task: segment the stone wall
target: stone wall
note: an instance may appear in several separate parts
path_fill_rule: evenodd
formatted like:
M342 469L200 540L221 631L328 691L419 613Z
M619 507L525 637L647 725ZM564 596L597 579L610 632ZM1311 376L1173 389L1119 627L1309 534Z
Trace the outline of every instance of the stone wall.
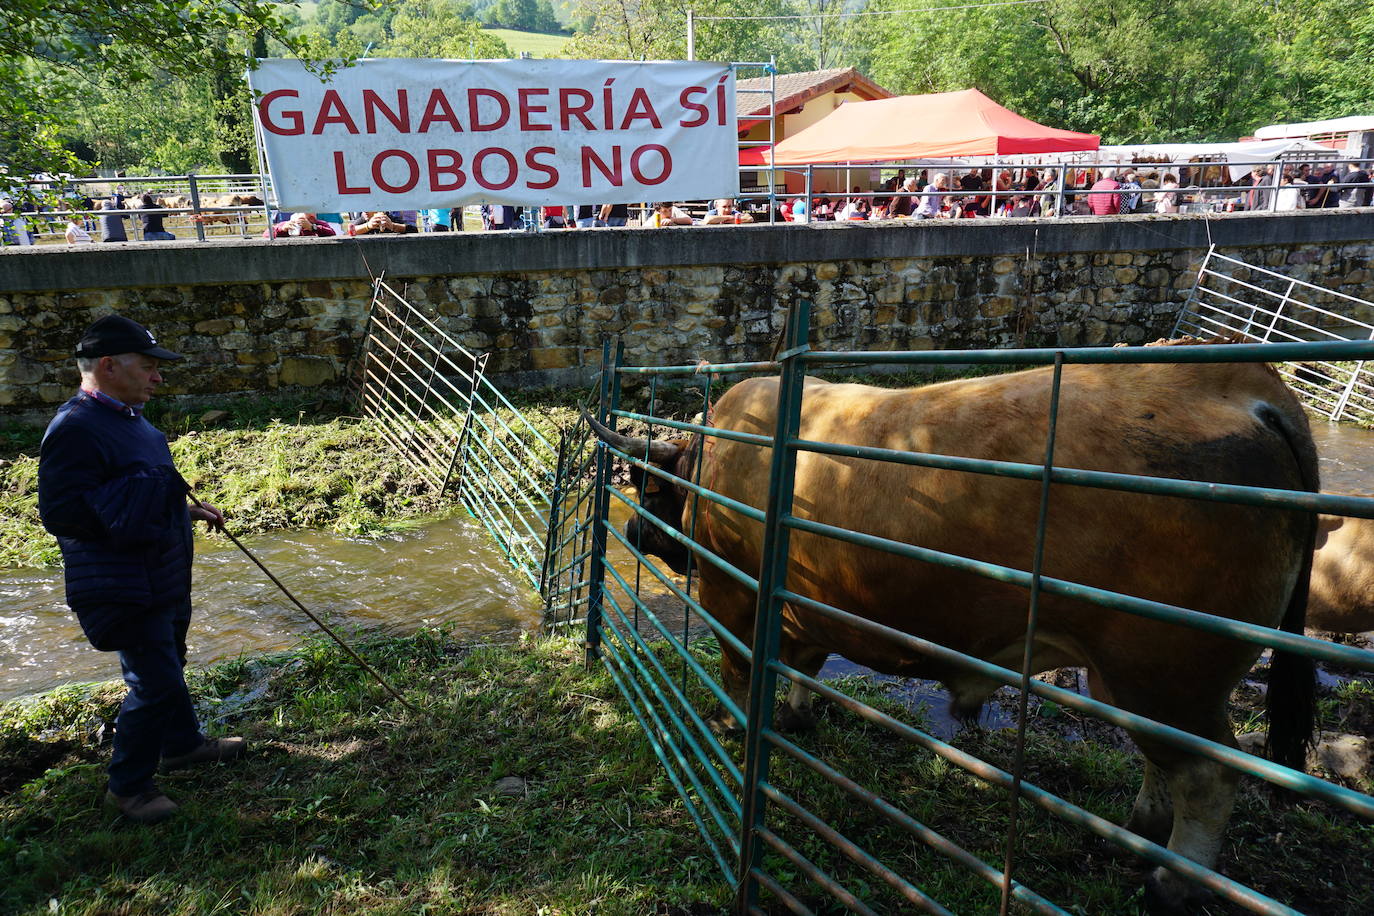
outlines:
M895 350L1140 343L1169 333L1210 241L1233 256L1362 298L1373 298L1374 214L1337 209L1283 215L1239 214L1222 218L1145 216L1064 221L1016 220L572 231L537 234L459 234L368 239L142 243L0 250L0 411L38 416L69 396L77 380L70 352L83 327L102 314L117 310L151 327L162 343L191 357L170 373L164 391L176 395L205 395L325 386L340 382L366 322L373 273L427 311L467 348L493 352L489 370L508 384L553 384L587 380L598 364L603 335L621 336L632 362L657 365L768 358L789 303L806 296L814 302L814 345L826 349Z

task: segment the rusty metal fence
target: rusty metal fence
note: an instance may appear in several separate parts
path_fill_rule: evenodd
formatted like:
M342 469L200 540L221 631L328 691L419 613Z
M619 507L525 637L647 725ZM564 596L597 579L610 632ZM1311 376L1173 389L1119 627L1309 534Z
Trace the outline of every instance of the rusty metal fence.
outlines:
M1029 653L1019 668L974 657L818 600L788 578L789 539L798 531L963 571L1024 590L1027 604L1025 641L1035 643L1037 604L1042 596L1068 596L1111 612L1175 624L1368 672L1374 671L1374 653L1044 576L1039 565L1052 491L1079 487L1374 518L1374 499L1089 471L1056 466L1052 457L1061 368L1076 363L1362 360L1374 355L1372 342L1282 343L1255 346L823 354L809 349L809 304L793 309L777 361L709 366L633 367L609 353L592 412L607 424L637 423L654 437L691 435L772 449L767 505L732 502L700 478L700 466L674 473L612 445L592 442L584 425L563 438L558 485L544 579L549 605L565 623L585 620L589 660L606 667L669 777L722 878L733 886L738 913L1030 912L1051 913L1121 911L1090 897L1055 900L1038 865L1044 843L1104 841L1203 888L1233 907L1264 914L1301 911L1114 824L1117 816L1055 784L1053 761L1031 766L1024 751L1029 719L1041 706L1121 728L1258 781L1282 787L1343 816L1374 823L1374 798L1034 678ZM854 363L916 365L1018 364L1055 366L1043 463L1023 464L805 440L799 436L804 371ZM1025 569L1006 567L869 535L800 514L792 506L796 461L805 453L1038 481L1041 519ZM783 607L789 605L854 628L869 638L989 680L1016 694L1015 724L1002 756L978 752L944 738L921 716L876 696L868 681L810 676L778 658ZM624 408L622 382L703 373L727 379L753 372L781 373L773 436L715 427L705 409L699 423ZM744 569L703 547L691 522L676 531L615 482L615 464L645 475L640 484L681 487L692 503L716 502L764 531L760 564ZM704 605L690 575L678 576L650 558L611 519L629 516L687 547L725 581L756 596L753 634L736 634ZM772 698L787 683L810 689L863 735L867 756L893 762L884 779L843 769L855 761L825 739L786 735L774 720ZM912 765L935 774L935 791L959 773L980 788L969 789L968 814L1001 823L1001 841L973 841L963 822L927 822L929 794L906 785ZM725 649L749 662L749 702L737 704L713 669ZM744 725L742 740L720 735L707 718L716 705Z

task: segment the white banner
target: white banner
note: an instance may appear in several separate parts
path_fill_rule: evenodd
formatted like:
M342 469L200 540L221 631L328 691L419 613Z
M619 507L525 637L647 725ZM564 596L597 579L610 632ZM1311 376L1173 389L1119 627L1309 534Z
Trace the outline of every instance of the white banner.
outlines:
M372 59L337 72L326 84L295 60L269 59L249 74L258 128L280 209L325 212L416 209L484 203L542 206L734 197L738 192L737 141L733 70L726 65L706 62L636 62L548 60L457 61L420 59Z

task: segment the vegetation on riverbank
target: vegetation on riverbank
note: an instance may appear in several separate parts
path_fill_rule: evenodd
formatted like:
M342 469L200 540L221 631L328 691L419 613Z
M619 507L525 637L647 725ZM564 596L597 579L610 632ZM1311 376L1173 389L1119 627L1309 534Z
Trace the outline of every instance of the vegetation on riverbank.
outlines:
M312 641L289 655L223 663L193 677L192 690L213 731L249 736L254 748L245 761L166 776L161 784L184 808L175 820L154 829L129 825L95 803L103 786L109 728L121 692L116 685L65 688L0 709L0 911L37 915L55 905L62 914L204 912L376 914L414 913L702 916L725 911L730 893L685 809L602 666L583 667L579 640L532 638L510 647L461 648L429 630L404 639L375 638L361 650L423 713L406 712L329 645ZM1311 912L1371 912L1374 892L1362 879L1372 838L1369 826L1246 780L1221 862L1228 874ZM802 745L996 866L1006 834L1006 796L944 761L823 703L818 731L798 739ZM1017 876L1077 913L1139 913L1141 866L1028 806L1022 809ZM955 912L996 912L996 891L890 826L800 765L778 755L771 776L773 783L903 870ZM1113 742L1078 740L1072 714L1052 706L1038 712L1028 738L1027 775L1038 784L1116 820L1125 815L1139 779L1139 758ZM885 887L776 810L769 823L881 913L903 908ZM954 743L1005 767L1013 750L1010 731L964 731ZM850 678L843 688L887 711L918 722L873 682ZM795 868L779 859L770 863L812 906L831 911ZM706 640L696 648L708 665L714 645ZM1214 904L1212 915L1240 912Z
M224 510L236 535L251 535L282 528L318 528L351 535L377 534L453 511L452 500L439 500L385 440L379 423L347 415L348 407L339 401L254 398L229 401L222 405L225 416L207 421L204 408L188 414L155 400L149 404L148 417L169 435L174 460L198 496ZM12 426L0 431L0 567L38 567L60 563L56 541L43 530L37 512L37 462L41 429ZM557 392L528 392L519 405L536 428L556 442L558 424L571 422L575 395Z

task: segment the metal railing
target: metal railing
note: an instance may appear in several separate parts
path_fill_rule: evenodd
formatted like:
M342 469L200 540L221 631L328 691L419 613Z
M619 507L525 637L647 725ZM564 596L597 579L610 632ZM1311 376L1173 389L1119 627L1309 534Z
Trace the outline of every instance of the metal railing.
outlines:
M1132 213L1156 213L1156 203L1166 195L1178 213L1280 212L1298 208L1295 197L1323 189L1332 197L1328 207L1349 207L1346 191L1374 196L1374 182L1334 182L1285 186L1283 176L1302 165L1353 166L1361 162L1343 155L1317 156L1303 151L1279 159L1229 162L1125 163L1112 161L1036 162L1025 156L1012 159L928 160L912 166L902 162L793 166L740 166L741 172L768 173L767 183L801 186L783 196L813 201L822 198L867 200L874 207L887 200L913 197L931 201L931 219L965 216L969 209L961 204L977 199L983 202L979 216L1004 216L1003 205L1024 201L1029 211L1019 215L1063 218L1092 215L1090 201L1095 197L1132 197L1137 203ZM894 172L900 168L913 177L922 172L947 176L946 190L927 190L927 182L914 189L854 190L853 173L865 176L874 168ZM1092 190L1094 178L1109 170L1118 175L1126 170L1179 174L1179 188L1148 187ZM1210 170L1234 168L1266 171L1266 182L1252 186L1204 177ZM1022 174L1032 170L1038 177L1036 188L995 188L999 175ZM959 187L958 175L971 171L992 173L993 186L972 190ZM818 188L818 176L832 176L825 184L842 183L839 189ZM761 201L770 194L742 192L739 199Z
M986 199L990 215L1001 215L1002 205L1020 200L1029 204L1028 216L1068 217L1089 214L1087 201L1098 195L1135 196L1140 201L1134 213L1152 212L1160 195L1172 195L1181 213L1221 213L1245 210L1280 212L1281 203L1295 195L1281 184L1283 174L1301 164L1339 166L1358 162L1341 155L1321 157L1305 151L1282 159L1241 162L1145 163L1090 162L1036 164L1020 160L973 162L950 160L948 164L908 166L902 163L788 167L774 165L771 141L744 141L742 149L757 148L769 142L769 162L759 166L739 166L739 172L766 176L759 190L741 191L738 200L756 205L755 222L780 222L779 202L799 197L809 202L821 196L865 200L874 206L897 197L932 198L941 217L968 212L958 204L971 198ZM199 241L249 237L263 232L274 212L261 174L224 175L132 176L35 180L27 184L56 191L86 189L91 198L142 188L163 201L179 205L146 209L100 210L69 206L14 214L0 219L23 221L24 231L36 241L61 238L67 216L80 216L90 232L101 216L128 216L130 239L140 239L139 216L167 216L176 230L192 232ZM1205 181L1170 189L1151 188L1104 190L1073 186L1069 176L1129 168L1164 171L1191 170L1199 175L1218 168L1249 167L1269 170L1270 180L1257 187ZM949 174L952 186L946 191L854 190L848 176L841 190L817 190L816 175L858 172L865 175L873 168L898 169ZM973 191L957 188L956 174L971 169L990 169L995 175L1032 169L1045 178L1036 189L988 189ZM1335 182L1299 189L1312 191L1322 186L1335 199L1348 191L1374 194L1374 182L1356 183ZM249 196L263 203L218 206L207 204L206 196ZM527 230L542 231L536 208L526 208ZM773 77L770 63L737 63L735 68L762 68ZM212 236L207 229L222 222L229 231ZM714 201L682 202L699 210L711 206ZM799 181L801 189L788 192L788 175ZM649 214L648 203L636 207L645 216Z
M459 460L471 428L474 395L484 376L487 355L473 353L431 324L420 312L379 278L374 282L371 305L363 334L363 341L352 376L355 402L362 414L380 422L381 435L435 492L443 495L457 471L460 485L464 466Z
M826 353L809 350L809 303L793 308L779 359L760 363L646 368L626 366L620 350L607 363L598 411L604 421L648 423L651 430L772 448L765 508L737 503L709 486L732 470L719 467L703 481L700 462L671 471L605 443L588 455L583 438L574 467L596 479L582 497L592 516L573 536L587 538L556 573L576 580L584 600L589 658L599 659L619 688L703 837L706 852L737 891L736 913L809 912L835 905L861 914L905 910L949 912L910 864L915 853L885 859L868 846L870 834L891 830L946 867L965 871L1000 901L1000 911L1066 912L1037 890L1016 823L1038 811L1115 844L1252 912L1294 914L1297 910L1114 824L1085 806L1034 783L1019 751L1003 766L936 737L921 725L782 661L779 656L784 605L839 623L911 657L922 657L1020 691L1015 747L1024 745L1031 696L1250 776L1298 792L1366 820L1374 820L1374 798L1261 759L1169 725L1036 680L1029 652L1018 671L878 623L816 597L788 574L789 540L799 534L959 570L1026 591L1026 645L1035 643L1039 601L1071 597L1119 613L1194 627L1215 635L1374 672L1374 653L1043 575L1041 564L1051 493L1074 487L1374 518L1374 499L1058 467L1053 458L1062 370L1068 364L1362 360L1374 355L1374 341L1276 343L1228 346L1047 350ZM856 364L1054 366L1043 463L1020 463L807 440L800 436L804 370ZM1030 569L1012 568L847 529L791 508L797 461L804 455L875 461L1039 482L1040 512ZM885 736L911 745L982 782L1004 799L1005 856L969 847L906 808L882 785L869 785L828 758L824 746L784 736L773 720L772 700L779 678L808 688ZM708 411L698 424L622 409L621 380L695 375L780 371L774 432L770 437L714 426ZM633 514L639 522L691 549L696 563L709 565L715 586L754 596L753 642L746 645L684 578L668 574L608 521L612 502ZM759 567L743 568L707 549L695 531L696 507L709 501L731 510L744 525L762 525ZM643 486L680 486L694 507L683 530L670 526L612 484L612 458L647 476ZM716 644L749 666L749 701L742 709L705 666ZM639 573L668 589L697 627L674 627L639 593ZM872 823L857 833L823 817L809 792L839 796ZM745 726L742 746L720 739L703 714L714 703ZM637 560L634 574L605 558L615 545Z
M129 224L125 231L131 240L141 239L141 216L171 217L173 228L192 231L199 242L217 238L247 238L255 231L251 218L257 215L268 216L261 176L256 174L191 175L178 176L121 176L113 178L68 178L33 180L25 184L47 192L44 196L58 198L64 204L13 214L27 224L26 229L36 243L46 238L62 238L67 217L80 217L88 231L96 231L100 217L126 218ZM127 201L118 209L88 209L78 206L82 198L116 198ZM170 206L129 208L127 204L145 193ZM214 205L205 198L212 196L253 198L253 203ZM218 236L207 234L207 225L222 224L230 231Z
M1199 268L1197 279L1175 325L1173 336L1189 335L1201 337L1224 336L1251 342L1374 339L1374 302L1334 291L1217 252L1212 245ZM1323 360L1280 363L1278 370L1312 408L1332 420L1348 419L1374 425L1374 383L1364 361L1338 362Z

